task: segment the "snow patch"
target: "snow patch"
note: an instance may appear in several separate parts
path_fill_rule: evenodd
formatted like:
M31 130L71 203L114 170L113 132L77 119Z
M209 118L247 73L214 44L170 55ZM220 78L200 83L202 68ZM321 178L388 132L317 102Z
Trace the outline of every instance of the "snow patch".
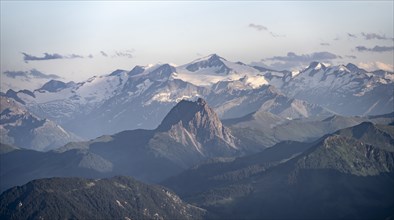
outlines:
M123 208L125 208L119 200L116 200L117 205Z

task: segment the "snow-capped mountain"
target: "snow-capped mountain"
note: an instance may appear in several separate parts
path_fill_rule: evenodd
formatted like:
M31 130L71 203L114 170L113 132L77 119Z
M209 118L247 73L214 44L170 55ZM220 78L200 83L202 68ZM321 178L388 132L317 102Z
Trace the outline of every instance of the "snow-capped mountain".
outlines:
M323 63L313 62L307 68L303 70L297 75L290 80L279 87L283 92L289 96L305 100L311 103L318 104L327 108L339 114L350 115L365 115L382 114L387 113L393 110L394 73L387 72L379 70L380 71L368 72L359 68L353 64L326 67Z
M175 77L199 86L208 86L216 83L220 81L229 81L238 80L243 78L245 81L245 85L257 88L264 84L268 84L267 80L263 76L262 72L257 69L247 65L240 62L231 62L215 54L214 54L198 59L190 63L180 66L176 68L177 73Z
M77 141L81 139L72 133L67 131L52 121L46 119L42 119L32 114L20 103L11 98L7 98L3 96L0 96L0 110L1 114L0 121L0 139L3 144L9 144L28 149L39 150L39 151L50 150L63 145L71 141Z
M33 91L24 90L17 92L10 90L6 94L23 104L32 112L38 116L52 120L69 130L83 137L92 138L105 134L112 134L123 130L139 128L152 129L156 128L169 110L178 102L183 99L195 100L200 97L205 99L214 109L221 118L238 118L260 110L270 112L285 118L297 118L321 116L326 116L331 112L353 115L387 113L392 111L393 74L382 71L368 72L353 65L327 67L323 64L315 62L297 75L287 71L275 71L256 66L251 66L238 62L231 62L217 55L213 54L179 66L167 64L161 64L145 66L135 66L131 71L117 70L107 75L101 76L95 76L85 81L77 83L71 82L67 83L54 80L50 81L40 88Z
M242 89L238 89L233 85L238 83L238 81L231 81L227 82L220 82L214 85L212 91L207 98L208 103L213 103L214 107L222 119L236 118L258 111L262 111L269 112L281 117L291 119L311 117L317 117L315 116L323 117L331 115L330 111L319 106L298 99L290 98L282 93L273 86L269 85L265 85L256 89L252 89L246 90Z

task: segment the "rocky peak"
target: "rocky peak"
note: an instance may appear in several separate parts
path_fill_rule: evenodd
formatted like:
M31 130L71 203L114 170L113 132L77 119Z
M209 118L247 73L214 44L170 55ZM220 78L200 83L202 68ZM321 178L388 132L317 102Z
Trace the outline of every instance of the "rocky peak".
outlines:
M361 69L354 64L350 63L349 62L346 66L347 69L352 72L359 73L365 73L366 71L362 69Z
M220 68L214 72L219 73L223 73L227 74L232 70L224 64L225 59L215 54L213 54L204 59L202 59L190 64L185 68L188 70L194 72L198 71L199 69L210 68Z
M157 131L164 132L170 131L172 129L180 127L186 129L190 133L196 136L196 139L201 143L206 143L213 140L218 137L229 143L233 142L232 138L233 138L228 129L224 127L219 119L218 115L210 108L204 99L198 97L197 101L191 101L183 100L178 103L167 115L157 129Z
M322 63L318 62L314 61L316 62L311 62L308 68L306 69L312 69L316 70L323 69L323 70L327 67Z
M141 66L137 66L139 65L135 66L128 74L130 76L138 75L139 74L145 71L145 68Z
M160 78L161 77L167 78L171 76L172 73L176 72L176 68L168 64L163 64L156 69L151 72L151 74Z
M65 88L67 88L67 84L61 81L55 80L50 80L42 86L39 90L44 90L50 92L56 92L61 90Z
M118 76L127 71L124 70L118 69L114 71L110 74L108 75L111 76Z

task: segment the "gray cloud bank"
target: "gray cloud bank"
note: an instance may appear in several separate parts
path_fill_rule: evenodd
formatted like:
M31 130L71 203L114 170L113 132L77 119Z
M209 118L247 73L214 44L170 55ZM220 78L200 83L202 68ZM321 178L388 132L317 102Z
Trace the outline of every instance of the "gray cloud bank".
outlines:
M14 79L19 77L21 78L25 78L29 79L33 78L40 79L57 79L61 78L60 76L53 74L45 74L35 69L33 69L29 71L4 71L3 74L4 75L7 77L13 78Z
M318 52L307 54L297 54L293 52L288 52L286 56L276 56L263 59L260 61L272 63L268 66L270 69L280 70L299 69L304 67L314 61L318 61L322 62L331 63L332 60L338 59L342 59L342 56L337 55L326 51L321 51L323 52Z
M385 52L389 52L394 51L394 47L392 46L376 46L372 48L368 48L364 46L357 46L356 49L357 51L362 52L376 52L380 53Z
M36 56L22 52L23 56L23 59L26 63L30 61L41 61L46 60L63 59L71 59L80 58L84 58L84 56L76 54L72 54L68 56L63 55L55 53L51 54L52 53L44 53L44 56L38 57L40 56Z

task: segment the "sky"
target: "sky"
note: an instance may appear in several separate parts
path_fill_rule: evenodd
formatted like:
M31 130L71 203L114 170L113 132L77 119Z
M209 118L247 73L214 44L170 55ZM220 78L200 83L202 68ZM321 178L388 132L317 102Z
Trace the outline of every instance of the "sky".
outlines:
M24 81L25 85L34 80L45 80L56 78L65 81L83 81L95 75L108 74L117 69L131 70L135 65L144 65L160 63L168 63L180 65L190 62L200 57L215 53L230 61L239 61L249 64L256 64L279 70L295 70L303 68L313 61L335 64L346 64L350 62L368 70L382 69L393 71L394 53L394 1L228 1L122 1L116 2L96 1L1 1L1 90L15 86L14 80Z

